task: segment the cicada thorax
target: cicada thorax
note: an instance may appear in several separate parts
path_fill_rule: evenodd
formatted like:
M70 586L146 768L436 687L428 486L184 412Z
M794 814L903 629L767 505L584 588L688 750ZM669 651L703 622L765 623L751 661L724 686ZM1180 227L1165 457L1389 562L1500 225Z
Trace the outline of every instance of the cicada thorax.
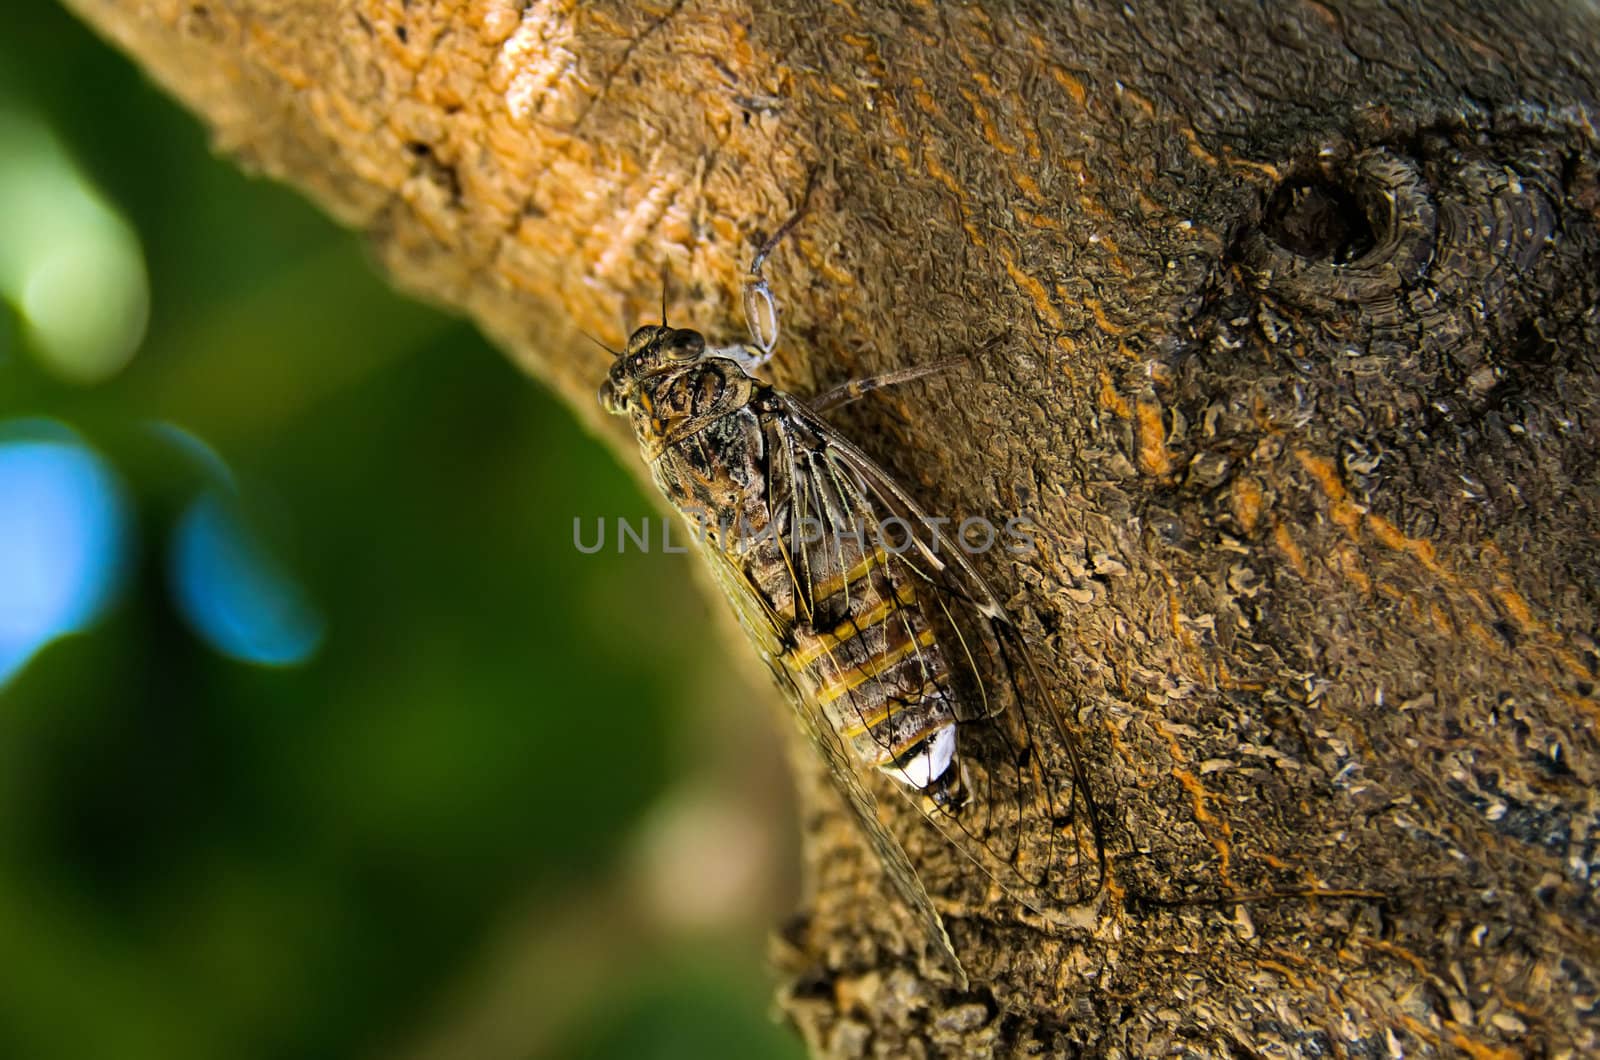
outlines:
M629 409L635 432L648 458L654 463L669 449L696 438L713 427L722 428L709 441L715 445L734 425L720 422L746 408L760 384L729 359L710 357L679 367L660 370L640 379ZM716 461L719 455L715 450L706 450L707 460Z
M698 426L692 433L677 432L673 439L660 441L651 474L669 502L683 515L696 539L736 560L750 547L751 534L769 522L764 475L760 460L760 435L755 416L747 404L710 417L698 417Z

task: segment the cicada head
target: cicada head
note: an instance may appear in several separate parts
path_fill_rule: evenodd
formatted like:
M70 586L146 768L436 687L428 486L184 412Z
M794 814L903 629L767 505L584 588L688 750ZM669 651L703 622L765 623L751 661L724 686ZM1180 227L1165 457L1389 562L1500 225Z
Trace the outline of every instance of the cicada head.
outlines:
M674 380L702 359L706 348L704 337L697 331L660 325L645 325L635 331L613 363L607 381L602 385L599 396L602 407L613 414L625 414L631 406L642 399L648 404L652 394L672 385Z

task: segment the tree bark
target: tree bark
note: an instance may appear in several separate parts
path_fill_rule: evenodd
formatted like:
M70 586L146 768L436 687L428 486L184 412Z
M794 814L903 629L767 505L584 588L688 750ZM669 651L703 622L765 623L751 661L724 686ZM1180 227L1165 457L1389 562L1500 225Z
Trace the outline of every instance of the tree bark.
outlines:
M935 512L1033 517L1042 552L1024 564L982 557L1073 711L1107 827L1111 883L1080 928L1045 930L941 848L914 851L974 981L965 995L917 958L922 945L814 767L801 770L810 889L779 949L786 1012L818 1053L857 1054L1567 1055L1600 1051L1599 795L1600 575L1600 162L1595 133L1600 16L1586 4L1204 3L1136 11L1118 2L950 6L912 2L599 4L366 0L68 0L212 125L223 150L298 187L369 239L399 284L464 312L631 455L620 421L601 425L593 395L610 362L576 328L618 345L627 325L654 318L663 266L672 276L670 319L720 338L742 337L739 281L759 240L794 211L813 168L819 174L808 212L767 268L786 320L773 378L797 392L986 346L971 378L898 390L838 420Z

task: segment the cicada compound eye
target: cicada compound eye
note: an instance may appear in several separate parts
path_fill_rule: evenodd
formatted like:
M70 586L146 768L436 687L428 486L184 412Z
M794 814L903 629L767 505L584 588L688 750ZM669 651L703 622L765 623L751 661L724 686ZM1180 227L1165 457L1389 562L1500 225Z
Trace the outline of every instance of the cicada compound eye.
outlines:
M643 325L635 330L629 337L623 351L623 356L634 356L640 354L658 341L669 329L656 325Z
M664 353L670 360L681 361L691 361L700 357L705 350L705 339L699 332L688 329L676 329L662 339Z

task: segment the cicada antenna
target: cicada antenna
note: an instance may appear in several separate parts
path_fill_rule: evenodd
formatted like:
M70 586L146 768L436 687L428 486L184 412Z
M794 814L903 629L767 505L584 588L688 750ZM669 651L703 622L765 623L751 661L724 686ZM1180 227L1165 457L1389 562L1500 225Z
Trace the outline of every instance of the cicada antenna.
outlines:
M621 356L621 351L612 349L600 340L585 330L580 328L579 330L582 335L594 344L612 356L613 358Z
M663 261L661 268L661 328L667 328L667 314L668 288L670 275L668 262Z

